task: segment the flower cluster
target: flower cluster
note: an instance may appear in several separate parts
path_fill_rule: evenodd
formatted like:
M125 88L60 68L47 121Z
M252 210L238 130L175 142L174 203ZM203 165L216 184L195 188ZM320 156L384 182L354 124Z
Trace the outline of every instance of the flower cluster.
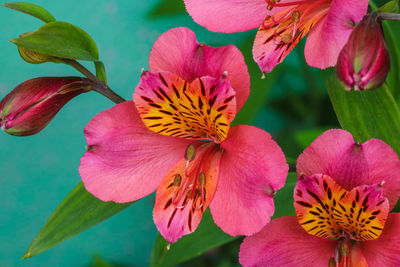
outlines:
M292 195L296 216L271 219L275 209L274 194L284 186L289 168L281 148L266 131L250 125L231 125L244 106L250 93L250 76L242 53L233 45L213 47L197 41L194 32L184 27L174 28L162 34L154 44L149 57L149 70L143 70L131 100L126 101L113 92L107 85L103 63L98 60L98 53L85 32L65 23L52 24L54 17L42 14L42 18L48 23L37 32L48 34L54 25L73 32L85 39L89 47L87 55L77 48L78 56L70 54L71 47L60 52L44 53L42 48L24 43L30 38L36 38L34 33L24 34L16 41L20 55L27 62L37 64L46 62L67 63L88 77L42 77L29 80L19 85L0 102L0 127L7 133L18 136L32 135L41 131L67 102L76 96L95 89L118 104L96 115L84 129L88 149L80 160L79 172L86 190L100 200L121 203L136 201L156 191L153 219L158 230L169 244L196 230L206 209L210 209L214 221L227 235L247 235L241 246L239 260L243 266L400 266L400 215L392 211L400 197L400 160L390 146L378 139L371 139L363 144L357 143L349 132L339 129L325 131L297 159L297 182ZM350 3L343 0L184 0L187 10L196 22L212 31L235 32L258 28L252 55L263 73L271 72L308 33L304 56L309 65L320 68L336 66L337 76L347 91L376 89L382 86L390 70L390 58L378 13L367 14L368 0L354 0ZM98 78L74 59L94 61Z

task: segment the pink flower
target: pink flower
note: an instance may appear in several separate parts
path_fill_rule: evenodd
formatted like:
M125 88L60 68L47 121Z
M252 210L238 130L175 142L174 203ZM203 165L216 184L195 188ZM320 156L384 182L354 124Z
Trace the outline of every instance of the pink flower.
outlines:
M258 233L245 239L241 246L239 260L245 266L349 266L400 266L400 213L388 213L395 205L400 194L400 162L396 153L381 140L372 139L362 144L355 143L351 134L343 130L328 130L315 140L300 156L297 162L297 173L299 178L294 193L294 204L297 217L283 217L274 220Z
M253 57L263 72L269 72L284 59L299 41L310 31L305 48L305 55L307 63L311 66L321 68L327 68L336 64L338 55L341 49L345 44L352 30L354 23L362 19L368 9L368 0L355 0L350 2L343 0L250 0L184 0L188 12L198 24L205 26L208 30L220 32L236 32L259 28L253 47Z
M244 125L229 127L237 112L243 105L249 93L249 77L243 56L235 46L213 47L197 43L193 32L185 28L175 28L165 33L155 42L150 55L150 70L143 73L133 96L134 102L128 101L120 104L95 116L84 130L89 148L81 160L80 173L87 190L103 201L128 202L137 200L157 190L155 207L153 213L155 225L168 242L175 242L183 235L193 232L198 225L205 209L209 206L215 222L222 230L231 235L247 235L257 232L268 223L274 211L273 193L284 185L288 169L283 153L268 133L255 127Z
M74 97L82 93L89 92L92 87L91 83L88 79L79 77L41 77L28 80L20 84L5 97L0 103L0 128L10 135L23 136L32 135L37 133L47 126L62 107Z

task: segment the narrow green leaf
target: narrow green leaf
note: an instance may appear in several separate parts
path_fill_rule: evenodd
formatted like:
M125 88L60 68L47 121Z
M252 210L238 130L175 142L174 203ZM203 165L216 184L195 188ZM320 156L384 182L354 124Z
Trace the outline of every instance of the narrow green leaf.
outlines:
M193 233L183 237L176 243L170 245L170 249L168 250L168 244L161 235L158 235L155 240L151 256L151 267L170 267L194 258L210 250L238 239L238 236L234 237L225 234L219 227L215 225L208 209L204 214L201 222L197 230ZM275 206L276 206L275 213L273 218L284 216L291 216L295 215L293 203L293 192L297 179L296 173L289 173L289 175L285 187L278 191L274 198Z
M16 2L12 3L4 3L3 6L14 10L28 14L37 18L47 23L51 22L56 21L54 17L45 9L37 5L31 3L19 2Z
M380 13L381 12L392 13L397 13L399 10L398 0L393 0L386 3L378 9Z
M372 138L377 138L383 140L395 150L400 155L400 111L387 86L384 86L375 90L365 91L358 91L348 92L343 89L341 84L332 76L327 85L329 96L333 105L337 117L342 127L352 133L356 141L363 142Z
M204 214L201 222L198 228L194 233L182 237L178 242L171 244L169 251L167 248L168 244L161 235L157 236L153 246L153 250L151 256L151 260L150 267L164 267L175 266L178 264L196 257L212 249L232 241L240 237L233 237L226 234L217 226L214 223L209 211L207 210Z
M91 37L83 30L73 25L66 22L50 22L41 27L36 31L30 34L25 35L15 39L11 40L14 43L19 46L27 48L40 53L56 57L72 59L78 60L97 61L99 57L97 46Z
M82 232L95 225L105 220L126 208L134 202L119 204L112 202L102 202L86 191L82 183L79 183L60 204L35 238L22 259L32 257L49 249L63 241L77 234Z
M96 61L94 62L96 70L96 75L100 80L106 84L107 84L107 77L105 67L102 61Z

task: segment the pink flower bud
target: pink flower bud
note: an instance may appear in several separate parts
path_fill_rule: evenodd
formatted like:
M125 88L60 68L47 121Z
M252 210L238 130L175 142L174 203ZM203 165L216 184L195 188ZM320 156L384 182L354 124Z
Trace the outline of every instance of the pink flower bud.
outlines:
M388 50L385 41L381 25L375 14L369 14L355 27L351 34L347 43L343 48L339 55L336 70L337 77L344 83L349 91L356 90L365 90L374 89L380 87L386 79L390 69L390 59Z
M7 133L18 136L24 136L36 134L44 128L67 102L74 97L91 89L91 83L88 79L79 77L41 77L25 81L19 85L6 96L0 103L0 127Z

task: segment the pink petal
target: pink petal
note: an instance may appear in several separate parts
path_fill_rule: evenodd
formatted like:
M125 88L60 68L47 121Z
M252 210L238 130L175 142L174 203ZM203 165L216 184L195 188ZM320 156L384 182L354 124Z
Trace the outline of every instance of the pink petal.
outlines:
M196 148L196 157L193 161L189 163L187 171L185 169L187 162L184 158L176 164L168 173L157 190L156 203L153 212L154 221L159 231L169 243L175 243L181 236L194 232L201 220L203 213L208 206L213 197L217 185L220 161L222 154L216 145L211 145L207 144ZM202 168L204 172L204 183L202 187L197 183L199 174L198 173L198 168ZM177 175L180 175L179 186L175 179ZM207 157L207 163L200 167L203 163L204 157ZM209 155L210 151L214 151L213 155ZM185 173L189 174L187 177Z
M205 27L210 31L230 33L235 32L245 31L256 28L261 25L267 14L267 3L263 0L185 0L186 9L195 22Z
M320 20L310 32L305 47L305 57L308 64L313 67L324 68L330 67L336 65L337 59L340 51L347 41L353 29L353 25L357 22L361 20L367 11L369 0L355 0L350 3L345 0L333 0L328 13L324 18Z
M267 266L271 267L292 266L328 266L329 259L333 257L337 241L315 237L306 233L300 226L296 217L282 217L273 220L259 232L254 235L245 238L240 248L239 261L244 267Z
M249 235L258 231L270 221L270 218L274 212L273 193L284 185L288 170L284 154L280 148L267 132L255 127L244 125L238 125L231 128L227 139L220 144L224 151L221 162L218 186L213 199L210 205L211 212L215 222L223 231L231 235Z
M299 157L297 161L297 172L299 176L302 173L308 176L315 174L325 174L331 177L342 187L349 191L356 186L378 184L384 181L383 189L384 191L384 196L388 198L390 205L390 210L394 207L400 195L400 162L398 157L391 147L382 141L377 139L372 139L362 144L356 144L351 134L345 130L336 129L326 131L320 136L307 148L303 152Z
M400 213L390 213L381 236L378 239L370 241L365 241L360 244L364 255L368 262L369 266L400 266Z
M227 76L233 89L235 90L237 99L237 113L247 100L250 90L250 78L244 58L240 51L235 46L230 45L219 47L213 47L198 43L195 34L190 30L183 27L172 29L161 35L152 48L149 59L149 67L152 72L159 71L168 71L176 74L185 80L191 82L198 77L207 76L218 78L227 70Z
M143 124L132 101L126 101L98 114L88 124L84 130L89 149L82 158L79 170L86 189L95 196L103 201L128 202L139 199L153 192L171 167L182 158L190 141L156 134L147 129Z

